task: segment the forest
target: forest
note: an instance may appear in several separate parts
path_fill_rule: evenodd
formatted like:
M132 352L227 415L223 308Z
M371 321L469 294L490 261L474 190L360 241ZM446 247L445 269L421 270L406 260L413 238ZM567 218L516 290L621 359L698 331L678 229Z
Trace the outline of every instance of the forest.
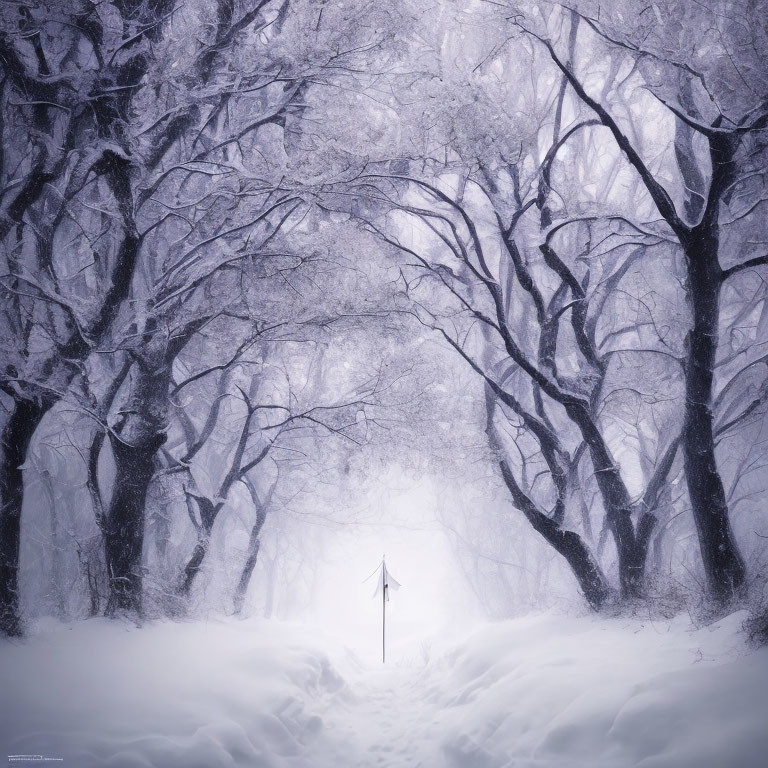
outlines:
M635 621L680 636L709 627L712 659L739 642L751 671L722 675L700 698L737 697L745 709L711 715L727 735L686 758L647 758L651 735L597 760L589 734L538 763L557 740L552 729L516 763L492 720L513 694L495 691L472 732L433 755L340 759L330 746L283 762L270 730L216 756L201 742L140 759L112 745L77 752L88 709L40 743L42 699L29 694L26 718L0 732L0 745L91 766L373 766L439 768L694 766L760 768L766 702L768 623L768 71L768 4L758 0L2 0L0 27L0 655L0 709L12 711L41 663L47 686L73 658L75 641L46 655L34 645L70 627L85 666L84 700L138 647L160 655L140 667L150 676L187 643L203 652L211 621L210 654L185 659L203 675L238 686L235 666L217 676L208 664L231 655L265 697L271 668L250 669L240 633L248 626L263 658L300 644L330 697L347 674L345 651L318 638L305 620L348 637L363 619L357 587L384 552L405 589L392 597L393 624L402 598L401 637L435 677L461 686L472 665L435 671L436 655L417 622L489 633L474 643L478 658L564 636L585 649L616 634L613 653L671 659L631 638ZM385 706L397 708L396 688L420 695L401 665ZM728 726L744 736L739 753L726 745ZM582 681L587 689L600 664L596 655ZM704 715L690 723L697 740L707 727ZM300 719L302 745L317 728ZM375 654L379 619L369 615Z

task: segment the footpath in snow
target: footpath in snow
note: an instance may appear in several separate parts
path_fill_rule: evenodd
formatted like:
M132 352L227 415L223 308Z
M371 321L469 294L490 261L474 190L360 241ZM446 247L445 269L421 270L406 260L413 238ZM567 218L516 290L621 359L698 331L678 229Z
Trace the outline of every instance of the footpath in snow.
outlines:
M748 650L739 631L745 615L735 614L712 626L692 630L686 617L664 622L541 614L479 627L473 635L432 659L395 663L385 668L364 665L337 642L306 626L266 621L225 621L190 624L162 622L138 629L98 619L69 626L40 624L31 640L0 643L0 755L35 754L59 758L70 768L217 768L227 766L272 768L764 768L768 763L768 649Z

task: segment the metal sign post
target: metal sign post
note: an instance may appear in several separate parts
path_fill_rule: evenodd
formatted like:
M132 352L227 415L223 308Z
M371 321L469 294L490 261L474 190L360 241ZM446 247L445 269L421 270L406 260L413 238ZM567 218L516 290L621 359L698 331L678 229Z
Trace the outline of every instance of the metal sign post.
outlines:
M382 598L382 663L386 662L386 605L389 600L389 591L390 587L395 590L399 589L401 585L392 577L387 568L384 555L380 566L365 581L371 578L374 574L378 573L377 585L374 597L381 592Z

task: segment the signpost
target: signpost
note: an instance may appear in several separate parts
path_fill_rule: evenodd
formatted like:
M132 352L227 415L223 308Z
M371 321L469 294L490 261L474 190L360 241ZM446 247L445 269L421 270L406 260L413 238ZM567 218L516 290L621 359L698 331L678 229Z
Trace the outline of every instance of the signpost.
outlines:
M378 574L376 591L374 593L374 598L381 592L382 600L382 663L385 663L386 657L386 604L389 600L389 592L390 588L396 590L400 588L400 583L395 580L389 572L387 568L384 555L381 564L367 580L371 578L374 574Z

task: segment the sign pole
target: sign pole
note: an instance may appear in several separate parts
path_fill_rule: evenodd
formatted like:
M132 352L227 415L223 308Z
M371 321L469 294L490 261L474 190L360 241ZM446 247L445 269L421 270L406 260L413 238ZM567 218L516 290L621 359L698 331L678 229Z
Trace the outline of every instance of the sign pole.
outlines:
M385 636L386 614L387 587L386 578L386 567L383 560L382 566L383 570L382 579L383 579L382 598L382 663L385 664Z
M386 663L386 605L389 600L389 590L390 586L395 590L399 589L401 585L389 573L386 566L385 558L383 557L380 566L363 581L366 582L377 574L378 578L376 590L374 597L381 591L382 599L382 635L381 637L382 663Z

